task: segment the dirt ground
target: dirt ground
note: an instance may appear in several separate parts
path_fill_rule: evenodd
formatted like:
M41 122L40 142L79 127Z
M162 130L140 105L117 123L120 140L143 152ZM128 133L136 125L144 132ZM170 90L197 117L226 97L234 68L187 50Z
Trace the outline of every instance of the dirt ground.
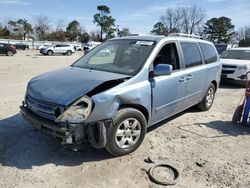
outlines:
M188 188L193 187L197 188L208 187L250 187L250 127L232 125L231 121L232 115L244 91L241 87L234 85L221 85L217 92L213 107L207 112L200 112L193 107L168 120L149 129L143 144L133 153L124 157L113 158L104 150L97 150L87 147L75 152L68 150L63 150L62 146L52 138L39 132L35 132L22 118L19 113L19 106L22 102L28 81L38 74L69 65L82 55L82 51L70 56L43 56L34 51L19 51L14 57L0 56L0 187L85 187L89 188L96 187L124 187L159 188L164 186L156 185L150 181L146 171L151 167L153 163L145 163L145 159L149 158L157 163L168 163L176 167L181 173L180 182L173 187Z

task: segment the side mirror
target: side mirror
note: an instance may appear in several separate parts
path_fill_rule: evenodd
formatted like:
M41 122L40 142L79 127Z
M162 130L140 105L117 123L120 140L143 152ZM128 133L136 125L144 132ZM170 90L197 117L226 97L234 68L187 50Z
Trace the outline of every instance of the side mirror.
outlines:
M170 75L172 73L173 69L172 65L166 64L157 64L154 69L154 76Z

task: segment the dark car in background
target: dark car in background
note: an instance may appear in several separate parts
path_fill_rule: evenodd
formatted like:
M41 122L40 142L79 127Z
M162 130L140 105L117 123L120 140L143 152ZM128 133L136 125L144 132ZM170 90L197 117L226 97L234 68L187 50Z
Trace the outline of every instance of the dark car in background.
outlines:
M20 49L24 50L29 49L29 46L27 44L21 43L17 43L14 45L16 49Z
M10 44L0 43L0 54L6 54L8 56L14 56L12 55L16 54L16 50L14 46Z

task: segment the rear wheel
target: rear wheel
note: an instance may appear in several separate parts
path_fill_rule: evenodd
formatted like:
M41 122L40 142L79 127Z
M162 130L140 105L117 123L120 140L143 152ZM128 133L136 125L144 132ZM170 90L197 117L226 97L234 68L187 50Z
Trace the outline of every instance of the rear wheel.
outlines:
M53 51L51 50L50 50L46 53L50 56L53 55Z
M133 108L123 108L125 109L120 109L115 117L113 122L113 126L109 132L107 143L105 147L108 152L115 156L120 156L128 154L134 151L139 147L143 140L145 136L147 127L147 122L143 114L139 111Z
M69 49L66 53L66 55L70 56L72 53Z
M7 51L6 55L9 56L13 56L15 54L11 51Z
M197 103L197 107L201 110L205 111L210 109L212 106L214 100L215 94L215 89L214 84L211 83L202 101L198 104Z

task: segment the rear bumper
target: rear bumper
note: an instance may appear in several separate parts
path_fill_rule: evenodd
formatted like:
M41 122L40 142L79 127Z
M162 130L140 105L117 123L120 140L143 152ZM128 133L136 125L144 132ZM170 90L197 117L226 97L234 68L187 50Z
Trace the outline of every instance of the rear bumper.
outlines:
M32 112L25 106L20 106L20 112L24 119L29 122L31 126L54 137L60 139L60 140L62 144L78 144L83 142L85 136L84 131L84 126L81 124L73 126L64 125L55 123L45 119L36 115Z

